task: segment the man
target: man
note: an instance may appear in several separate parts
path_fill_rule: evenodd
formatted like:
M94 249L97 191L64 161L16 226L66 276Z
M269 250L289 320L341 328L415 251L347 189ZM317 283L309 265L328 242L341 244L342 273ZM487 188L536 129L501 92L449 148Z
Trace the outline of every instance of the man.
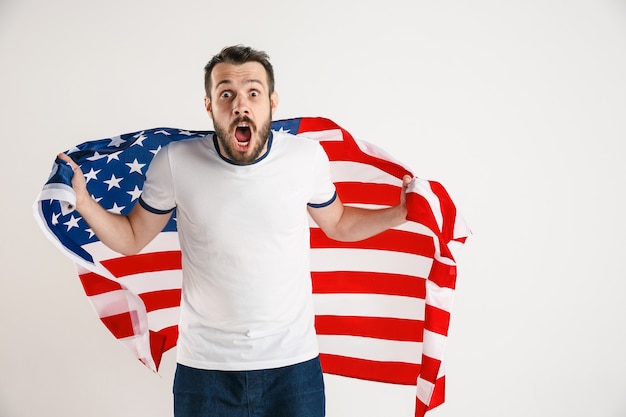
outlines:
M405 190L411 179L405 176L398 205L386 209L372 210L345 207L338 197L330 177L328 158L318 142L270 130L272 116L278 104L278 96L274 89L273 69L266 54L243 46L226 47L205 66L205 106L217 132L202 139L173 143L157 154L149 168L141 197L128 216L109 213L90 197L80 168L66 155L59 155L76 170L72 182L76 195L76 208L102 242L117 252L131 254L138 252L162 230L175 207L183 262L183 287L177 349L177 368L174 383L175 417L210 416L323 417L325 412L324 388L315 333L309 261L309 215L330 238L343 241L361 240L403 223L406 219Z

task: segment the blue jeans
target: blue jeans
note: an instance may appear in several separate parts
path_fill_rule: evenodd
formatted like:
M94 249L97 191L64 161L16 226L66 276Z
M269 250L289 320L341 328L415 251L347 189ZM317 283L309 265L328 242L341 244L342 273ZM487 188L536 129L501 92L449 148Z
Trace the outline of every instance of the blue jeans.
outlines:
M319 357L305 362L275 369L244 371L218 371L197 369L178 364L174 380L174 417L323 417L325 413L325 398L323 377Z

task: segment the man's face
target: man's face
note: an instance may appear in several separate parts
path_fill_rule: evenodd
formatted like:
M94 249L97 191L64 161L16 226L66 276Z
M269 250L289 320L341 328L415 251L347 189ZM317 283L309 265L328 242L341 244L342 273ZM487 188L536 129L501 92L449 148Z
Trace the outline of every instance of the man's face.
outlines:
M265 152L270 131L272 115L278 103L278 96L275 92L269 94L267 75L263 66L255 61L239 65L220 63L215 66L211 73L211 98L205 97L205 108L212 119L217 136L221 155L239 164L248 164L252 163Z

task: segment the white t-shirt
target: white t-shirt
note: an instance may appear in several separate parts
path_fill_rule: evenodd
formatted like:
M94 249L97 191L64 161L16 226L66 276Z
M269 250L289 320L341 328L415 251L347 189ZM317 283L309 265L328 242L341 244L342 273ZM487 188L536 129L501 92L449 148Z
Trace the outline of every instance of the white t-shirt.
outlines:
M252 165L237 165L222 157L216 150L216 140L210 135L202 139L171 143L157 154L149 169L140 201L143 207L154 212L166 212L176 208L178 233L182 252L183 280L177 359L183 365L202 369L237 370L267 369L295 364L319 355L315 333L309 258L310 244L307 205L323 206L331 203L337 195L331 178L328 157L318 142L280 132L273 132L268 141L268 151Z

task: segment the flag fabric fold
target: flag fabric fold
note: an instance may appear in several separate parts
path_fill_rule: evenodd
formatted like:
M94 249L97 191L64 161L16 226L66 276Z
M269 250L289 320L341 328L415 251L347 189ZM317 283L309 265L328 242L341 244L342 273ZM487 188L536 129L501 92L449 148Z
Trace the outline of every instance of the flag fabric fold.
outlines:
M415 178L407 193L408 223L359 242L337 242L327 237L310 218L313 293L321 361L324 373L386 383L417 386L415 416L422 416L429 410L443 403L445 387L444 353L457 274L455 257L470 232L444 187L438 182ZM74 207L75 195L71 187L72 168L58 158L33 207L36 220L47 237L76 264L79 279L98 316L107 329L145 365L157 373L163 353L175 347L182 279L180 250L176 229L176 210L160 234L137 255L126 256L113 252L100 242ZM343 204L372 208L388 207L397 203L403 175L414 175L408 168L376 146L353 138L347 131L329 119L305 117L273 121L271 128L318 140L331 160L331 174ZM153 157L161 148L174 141L199 139L213 132L166 128L156 128L83 143L65 152L82 168L91 196L110 212L127 214L141 193L146 171Z

